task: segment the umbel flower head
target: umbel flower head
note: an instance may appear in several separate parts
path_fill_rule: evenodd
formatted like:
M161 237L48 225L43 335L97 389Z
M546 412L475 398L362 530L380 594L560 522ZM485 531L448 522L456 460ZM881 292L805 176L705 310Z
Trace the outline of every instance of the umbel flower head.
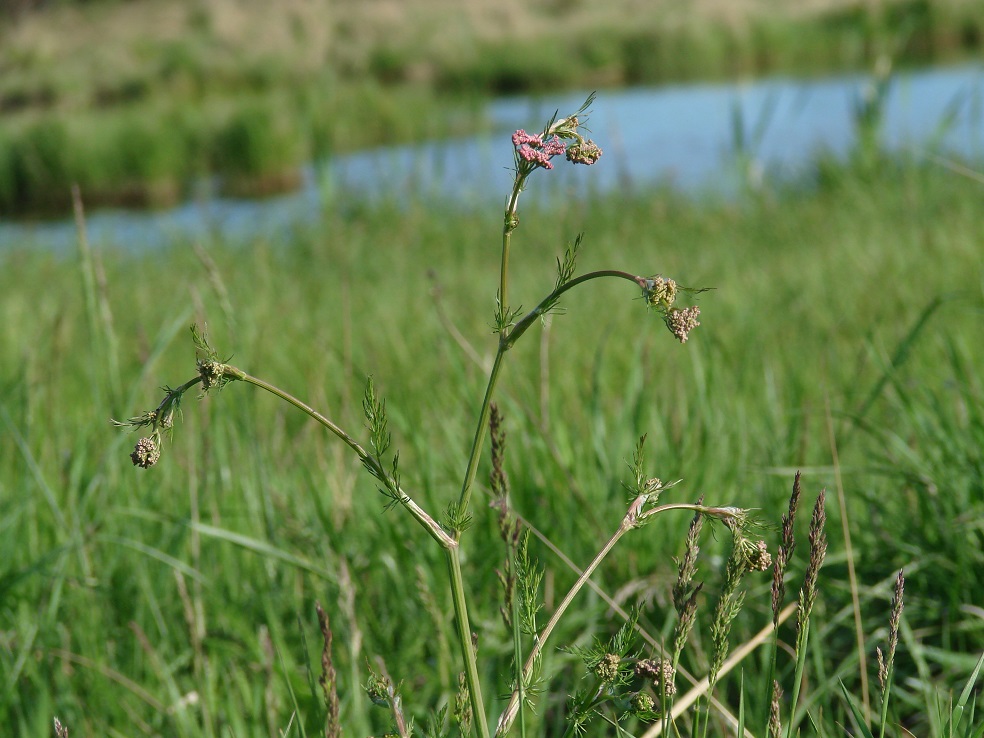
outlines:
M697 319L700 313L699 307L694 306L683 309L672 308L664 316L664 320L668 328L681 343L685 343L688 339L690 332L701 324Z
M683 287L677 284L673 279L660 275L656 275L648 278L637 278L648 306L659 313L668 329L681 343L685 343L688 339L690 332L700 325L698 318L701 310L696 305L683 308L674 307L679 293L698 293L705 290Z
M524 129L519 129L512 136L512 141L518 158L531 164L535 167L541 167L545 169L553 169L553 164L549 161L553 156L564 154L567 145L561 141L557 135L545 140L543 134L527 134Z
M578 116L583 115L595 97L591 95L577 113L566 118L551 121L540 134L531 134L522 129L517 130L512 136L515 154L517 182L520 187L530 173L537 168L549 170L553 168L551 160L554 156L564 155L569 162L576 164L592 165L602 156L602 149L591 140L584 137L579 129L583 129L583 122Z
M610 683L615 681L619 674L619 668L620 658L618 654L612 653L607 653L599 660L594 669L596 676L602 681L606 683Z
M154 436L140 438L137 442L133 451L130 455L132 461L134 465L145 469L154 465L160 458L161 454L159 444Z
M637 677L652 682L656 690L670 696L676 694L677 690L674 682L675 672L671 661L664 659L642 659L635 664L635 673Z

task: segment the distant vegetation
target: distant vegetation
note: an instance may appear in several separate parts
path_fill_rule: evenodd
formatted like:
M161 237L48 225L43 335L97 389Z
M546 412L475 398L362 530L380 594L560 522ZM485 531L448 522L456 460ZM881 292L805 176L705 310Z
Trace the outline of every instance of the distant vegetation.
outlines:
M778 70L801 73L870 68L880 56L902 63L922 63L959 57L980 50L984 36L984 16L976 3L957 0L903 0L875 5L829 2L808 15L758 0L680 11L654 4L643 11L626 0L602 4L555 0L534 5L511 2L452 3L448 0L409 3L293 2L262 4L153 0L66 2L22 1L4 5L8 18L0 22L0 214L67 210L67 183L79 183L87 201L143 206L175 202L202 173L219 173L230 190L261 193L293 186L300 163L364 146L448 135L481 124L481 99L492 95L763 74Z

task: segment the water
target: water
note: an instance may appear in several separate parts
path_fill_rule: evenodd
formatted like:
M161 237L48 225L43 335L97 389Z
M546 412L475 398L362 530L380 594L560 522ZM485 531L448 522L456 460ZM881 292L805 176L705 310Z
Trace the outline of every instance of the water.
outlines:
M549 176L538 171L530 197L578 196L625 187L672 186L686 193L730 195L746 184L805 173L820 151L842 157L856 144L855 107L871 90L870 78L854 75L811 80L773 78L741 84L698 84L603 91L596 97L588 125L606 154L594 168L574 167L562 162ZM500 208L511 184L511 132L517 128L536 130L558 109L562 115L580 108L586 93L567 93L555 96L513 98L492 102L487 113L494 123L495 134L398 147L387 147L336 157L323 169L307 168L302 189L285 196L256 201L211 198L160 212L99 211L88 214L87 222L90 242L126 248L146 248L174 241L218 236L230 239L283 236L293 225L315 222L326 200L433 199L440 206ZM899 73L893 77L884 104L883 146L918 157L928 153L984 161L984 65L970 65ZM74 224L69 220L36 224L0 223L0 250L14 246L69 248L75 243Z

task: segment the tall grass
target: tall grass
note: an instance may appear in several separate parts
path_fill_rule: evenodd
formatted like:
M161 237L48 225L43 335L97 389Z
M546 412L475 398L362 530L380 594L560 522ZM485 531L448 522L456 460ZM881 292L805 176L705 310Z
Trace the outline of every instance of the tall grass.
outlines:
M272 735L278 730L317 732L318 709L305 673L320 663L315 598L331 613L341 713L347 732L368 734L387 729L387 718L360 693L367 657L381 653L412 707L454 698L458 665L441 555L397 511L387 512L356 461L341 454L311 421L234 386L186 411L166 463L140 476L124 465L128 442L109 428L108 419L157 402L154 387L185 375L193 356L184 336L188 322L207 320L214 340L247 365L359 429L363 378L369 373L385 397L406 483L427 507L440 507L456 488L483 385L483 365L494 355L487 284L497 270L496 217L415 207L374 211L338 202L318 227L248 244L204 243L205 256L181 242L155 253L82 252L77 260L9 246L0 269L0 561L0 721L15 734L42 734L55 714L78 735ZM771 513L783 509L793 468L802 468L807 491L844 484L846 508L828 498L830 562L822 571L802 706L828 735L854 720L837 680L859 695L858 653L883 642L896 570L906 570L906 614L895 664L894 715L920 734L938 735L936 689L963 686L984 643L979 613L982 397L973 367L981 363L982 270L977 185L936 170L905 169L882 181L836 178L819 192L699 206L666 194L625 194L523 214L524 270L513 273L513 302L529 305L548 288L559 246L574 232L585 230L584 272L616 262L644 274L652 265L716 289L703 302L706 322L682 351L631 316L640 308L604 285L585 292L532 343L517 346L499 396L512 449L509 470L513 506L566 555L582 566L605 540L598 523L622 517L626 462L640 434L648 432L647 455L664 479L685 479L680 488ZM620 604L646 603L640 623L660 640L671 637L669 600L686 519L656 523L604 563L595 580ZM507 671L513 645L498 620L495 575L487 562L501 560L494 513L477 504L471 553L463 565L478 597L472 606L488 676ZM710 651L707 618L727 553L723 541L703 539L708 586L683 666L702 674ZM557 636L580 645L622 624L597 594L586 592ZM549 652L543 670L568 673L531 721L543 731L560 730L565 694L577 688L582 673L568 654ZM740 644L771 620L767 581L750 590L731 637ZM768 715L767 662L754 656L741 663L747 714ZM840 519L852 531L866 643L855 642ZM544 589L548 612L575 577L544 544L530 546L550 571ZM724 675L717 692L737 713L739 678ZM108 379L112 357L124 382L117 390ZM792 665L780 658L778 676L788 684ZM790 572L797 582L804 564L794 557ZM402 564L411 558L421 564L413 577ZM440 316L453 316L458 340Z

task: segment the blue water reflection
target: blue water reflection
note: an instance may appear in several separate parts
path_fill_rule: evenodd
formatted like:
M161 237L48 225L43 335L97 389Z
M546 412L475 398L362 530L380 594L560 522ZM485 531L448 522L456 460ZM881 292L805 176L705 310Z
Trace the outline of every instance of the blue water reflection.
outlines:
M564 165L539 180L529 194L534 197L581 196L622 187L672 186L686 193L714 193L727 196L752 177L789 177L805 172L821 151L842 157L856 142L854 107L870 92L871 82L861 75L812 80L776 78L740 84L700 84L601 91L592 107L591 135L606 151L599 165L590 169ZM308 167L301 191L260 201L207 198L162 212L101 211L89 214L88 227L91 242L130 248L146 248L180 239L201 239L213 234L232 239L282 236L294 225L314 222L326 202L435 199L461 207L499 208L511 183L511 131L517 128L537 129L552 113L577 110L586 94L568 93L562 95L498 100L490 104L488 114L494 124L495 134L407 146L387 147L336 157L324 168ZM918 156L928 151L975 161L984 160L984 66L975 64L895 74L884 102L883 146ZM12 246L69 247L76 237L71 221L34 224L0 223L0 249Z

